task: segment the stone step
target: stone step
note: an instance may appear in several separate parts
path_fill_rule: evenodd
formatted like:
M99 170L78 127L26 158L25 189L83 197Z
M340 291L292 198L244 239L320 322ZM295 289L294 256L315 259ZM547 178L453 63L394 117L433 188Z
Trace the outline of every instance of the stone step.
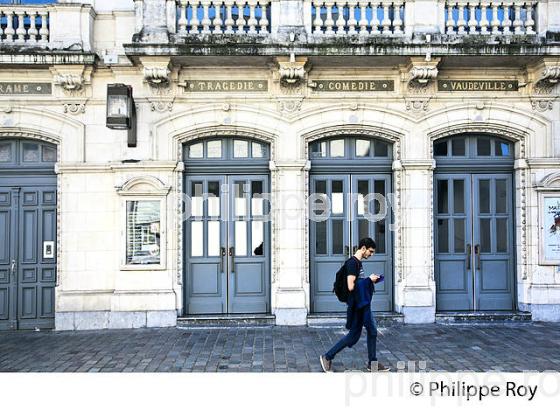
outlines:
M518 311L459 311L455 312L440 312L436 313L436 323L447 324L487 323L491 323L528 322L532 320L532 316L530 312Z
M237 314L233 315L225 315L192 315L180 317L177 318L177 328L186 327L243 327L266 326L270 326L275 324L275 315L256 315L254 314L246 315Z
M315 314L309 314L307 318L308 326L312 327L333 326L344 326L346 321L346 313L317 313ZM377 325L384 327L404 323L404 315L400 313L390 312L375 312L374 315Z

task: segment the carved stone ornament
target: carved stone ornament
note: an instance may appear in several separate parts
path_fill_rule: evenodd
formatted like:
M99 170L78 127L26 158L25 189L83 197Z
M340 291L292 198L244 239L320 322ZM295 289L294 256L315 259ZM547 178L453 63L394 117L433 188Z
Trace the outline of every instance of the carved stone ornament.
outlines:
M173 108L174 102L173 100L155 100L150 102L151 111L160 112L158 113L172 112Z
M424 98L422 99L407 99L405 104L406 108L406 110L411 112L415 114L422 114L428 111L429 109L429 98Z
M290 87L294 87L300 85L305 82L308 70L307 63L307 59L301 59L297 62L294 53L292 53L289 58L289 61L281 57L277 58L279 76L281 85Z
M58 86L68 95L80 95L84 92L85 86L91 83L91 67L79 66L54 66L51 70L53 76L54 84Z
M63 105L64 109L64 113L68 113L74 115L82 114L85 113L86 103L84 102L81 103L78 102L74 103L66 103Z
M533 110L539 112L543 112L548 111L553 109L553 105L554 99L550 98L548 99L532 99L531 101L531 105Z
M414 87L423 86L425 87L429 82L434 80L437 78L438 72L437 66L441 59L435 59L427 58L423 59L412 57L408 69L408 82L410 86Z
M144 78L147 83L152 87L167 87L170 81L170 77L169 76L171 72L168 67L144 67L143 72Z
M549 65L544 67L541 72L534 86L533 92L537 95L547 95L551 94L553 89L558 83L560 79L560 65L553 64L555 65Z
M298 99L279 99L277 105L278 111L285 115L289 117L294 115L301 110L302 103L304 98L300 98Z
M73 74L61 74L56 76L55 77L55 84L61 86L64 90L69 91L81 91L84 85L84 80L82 76Z

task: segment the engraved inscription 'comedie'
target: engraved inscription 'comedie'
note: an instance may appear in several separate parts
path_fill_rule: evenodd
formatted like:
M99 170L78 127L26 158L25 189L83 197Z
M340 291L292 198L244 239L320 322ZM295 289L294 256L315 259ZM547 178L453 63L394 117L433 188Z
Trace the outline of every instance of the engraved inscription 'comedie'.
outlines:
M51 83L32 83L4 82L0 82L0 95L44 95L52 93L52 87Z
M382 91L394 91L394 82L391 80L314 80L314 91L347 92Z
M445 91L449 92L462 91L480 91L485 92L508 91L518 91L519 87L517 80L438 80L438 91Z
M268 80L188 80L183 84L185 91L189 92L263 92L268 91Z

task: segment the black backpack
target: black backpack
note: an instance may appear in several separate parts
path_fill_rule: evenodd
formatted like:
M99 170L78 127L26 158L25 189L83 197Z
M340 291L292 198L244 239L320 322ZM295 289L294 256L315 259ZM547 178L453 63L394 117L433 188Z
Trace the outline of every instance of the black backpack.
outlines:
M346 265L345 262L337 272L335 277L335 281L333 284L333 288L332 292L336 295L339 301L346 303L348 300L349 295L349 291L347 281L347 276Z

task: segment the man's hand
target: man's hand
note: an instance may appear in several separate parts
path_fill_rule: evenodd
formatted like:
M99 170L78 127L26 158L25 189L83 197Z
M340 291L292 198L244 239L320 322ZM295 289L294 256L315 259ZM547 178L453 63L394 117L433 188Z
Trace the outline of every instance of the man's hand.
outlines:
M371 274L369 277L373 283L377 283L379 280L380 278L381 277L375 274Z

